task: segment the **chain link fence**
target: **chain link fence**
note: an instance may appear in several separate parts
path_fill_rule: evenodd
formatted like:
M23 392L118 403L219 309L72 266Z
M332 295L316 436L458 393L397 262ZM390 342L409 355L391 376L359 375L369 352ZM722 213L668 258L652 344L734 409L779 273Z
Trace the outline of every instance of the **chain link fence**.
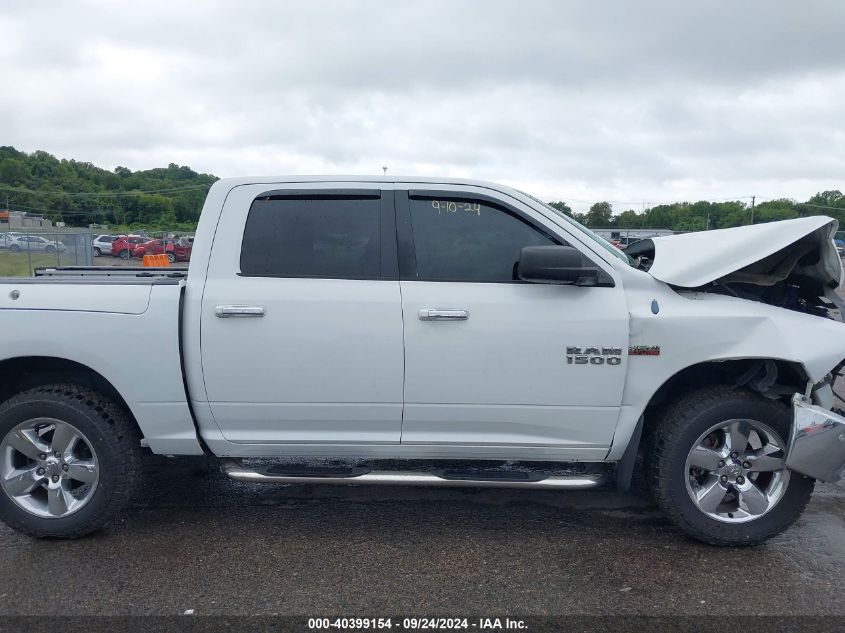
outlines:
M619 242L622 246L626 246L642 239L672 235L682 232L669 229L656 228L652 229L635 229L591 227L592 231L609 241Z
M73 229L68 230L54 229L27 228L0 231L0 277L31 276L36 268L59 266L93 266L93 236L91 230Z

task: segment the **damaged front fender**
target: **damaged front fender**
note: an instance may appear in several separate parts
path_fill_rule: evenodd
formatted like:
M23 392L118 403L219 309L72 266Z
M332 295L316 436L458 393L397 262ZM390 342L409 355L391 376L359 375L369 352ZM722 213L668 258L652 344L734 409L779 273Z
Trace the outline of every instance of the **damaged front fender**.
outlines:
M793 423L785 463L789 469L821 481L836 482L842 477L845 470L845 418L824 408L812 404L810 400L797 392L792 398L793 410Z

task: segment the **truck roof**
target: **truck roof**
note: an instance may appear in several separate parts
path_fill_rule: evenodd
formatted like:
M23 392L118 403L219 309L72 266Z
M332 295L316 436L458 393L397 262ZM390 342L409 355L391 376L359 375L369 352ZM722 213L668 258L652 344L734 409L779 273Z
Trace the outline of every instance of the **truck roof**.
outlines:
M499 192L518 196L526 194L510 187L493 182L466 178L439 177L403 176L389 176L325 175L321 176L309 175L278 175L274 176L259 176L223 178L215 182L211 189L223 189L228 190L237 186L253 184L308 183L331 182L378 183L390 184L403 183L417 183L438 184L472 186L494 190Z

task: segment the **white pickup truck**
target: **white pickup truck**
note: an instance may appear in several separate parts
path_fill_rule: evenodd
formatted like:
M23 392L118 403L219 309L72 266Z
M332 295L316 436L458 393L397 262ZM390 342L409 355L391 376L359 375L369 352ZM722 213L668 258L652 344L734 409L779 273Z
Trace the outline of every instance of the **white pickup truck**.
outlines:
M835 292L843 270L832 240L837 221L821 217L645 240L622 251L528 194L493 184L458 179L287 178L222 179L211 188L203 209L189 269L41 269L34 278L0 279L0 518L13 528L34 536L75 537L104 526L126 505L139 481L144 454L214 455L231 478L251 482L501 487L535 489L585 489L611 483L626 491L636 468L642 469L658 504L680 528L702 541L723 545L755 544L777 534L798 518L818 480L837 481L845 463L845 419L834 411L833 382L845 358L845 325L835 318L845 307Z

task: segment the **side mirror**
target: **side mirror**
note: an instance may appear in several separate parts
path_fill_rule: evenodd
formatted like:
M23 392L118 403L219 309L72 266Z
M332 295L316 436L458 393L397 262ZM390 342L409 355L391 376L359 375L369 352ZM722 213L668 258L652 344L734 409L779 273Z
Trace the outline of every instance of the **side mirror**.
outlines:
M607 275L594 266L585 265L585 259L578 249L568 246L532 246L522 248L517 268L518 279L534 283L586 286L613 285L612 280L606 279Z

